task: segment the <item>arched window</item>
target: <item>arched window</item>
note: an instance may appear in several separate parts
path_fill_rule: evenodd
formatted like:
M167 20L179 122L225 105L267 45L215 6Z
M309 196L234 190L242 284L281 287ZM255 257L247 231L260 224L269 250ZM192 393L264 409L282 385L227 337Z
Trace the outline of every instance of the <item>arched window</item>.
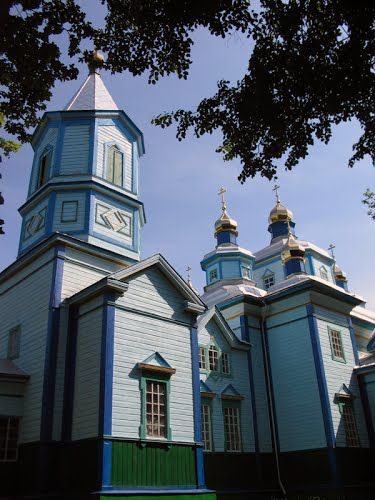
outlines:
M328 276L327 269L323 266L321 266L320 269L320 278L321 278L328 281Z
M37 189L39 188L47 182L49 176L49 172L52 158L52 150L50 149L43 153L39 160L38 176L37 183Z
M114 145L109 147L107 155L107 164L106 179L110 182L119 186L123 187L123 153Z

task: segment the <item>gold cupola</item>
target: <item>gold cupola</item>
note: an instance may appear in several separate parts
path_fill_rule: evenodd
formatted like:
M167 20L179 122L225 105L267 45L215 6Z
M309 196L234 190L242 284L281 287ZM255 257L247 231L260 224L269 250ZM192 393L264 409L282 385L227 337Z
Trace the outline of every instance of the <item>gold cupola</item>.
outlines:
M233 219L228 215L226 203L224 198L224 194L226 191L226 189L222 187L218 194L221 195L222 212L220 217L216 220L215 225L215 231L214 235L218 242L218 245L227 243L230 244L236 244L236 237L238 236L237 225L237 221Z

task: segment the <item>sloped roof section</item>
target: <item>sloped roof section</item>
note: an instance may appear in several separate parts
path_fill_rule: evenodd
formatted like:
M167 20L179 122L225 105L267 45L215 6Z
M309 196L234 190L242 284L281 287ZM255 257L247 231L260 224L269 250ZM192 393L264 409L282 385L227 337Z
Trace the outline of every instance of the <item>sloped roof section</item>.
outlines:
M23 380L27 380L29 377L29 375L18 367L16 366L14 362L8 359L0 359L0 378L11 378Z
M99 73L97 71L89 74L85 81L64 109L65 111L110 110L117 110L119 109L105 85Z

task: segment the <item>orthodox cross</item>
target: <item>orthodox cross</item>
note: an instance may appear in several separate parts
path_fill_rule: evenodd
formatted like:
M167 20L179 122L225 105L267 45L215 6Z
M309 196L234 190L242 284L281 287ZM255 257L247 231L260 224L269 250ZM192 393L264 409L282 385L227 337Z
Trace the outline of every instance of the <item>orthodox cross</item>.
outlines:
M328 249L331 253L333 259L335 259L334 253L333 250L335 247L336 246L331 243L328 248Z
M274 192L275 190L276 200L277 204L280 203L280 199L278 193L278 189L281 187L275 183L275 185L273 189Z
M225 194L227 190L223 187L221 187L218 193L219 196L221 196L222 211L225 212L226 210L226 204L225 200L224 195Z
M190 274L191 268L189 265L186 270L187 274L187 282L189 283L191 280L191 276Z

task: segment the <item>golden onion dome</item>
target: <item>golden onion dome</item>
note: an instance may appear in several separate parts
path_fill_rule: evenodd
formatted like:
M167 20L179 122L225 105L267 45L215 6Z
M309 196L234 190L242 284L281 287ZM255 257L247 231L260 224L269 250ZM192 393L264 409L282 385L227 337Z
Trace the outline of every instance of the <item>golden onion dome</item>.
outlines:
M292 221L293 217L293 212L284 206L278 201L274 208L271 211L269 217L269 224L279 221Z
M305 250L303 246L299 243L290 232L288 238L283 248L281 255L283 262L286 262L293 258L299 259L303 259L305 254Z
M335 263L334 270L334 274L336 279L346 281L347 279L346 273L336 264Z
M237 228L237 221L231 218L228 214L225 207L225 210L224 208L220 217L215 223L215 238L218 233L225 231L229 231L233 233L237 236L238 235Z

